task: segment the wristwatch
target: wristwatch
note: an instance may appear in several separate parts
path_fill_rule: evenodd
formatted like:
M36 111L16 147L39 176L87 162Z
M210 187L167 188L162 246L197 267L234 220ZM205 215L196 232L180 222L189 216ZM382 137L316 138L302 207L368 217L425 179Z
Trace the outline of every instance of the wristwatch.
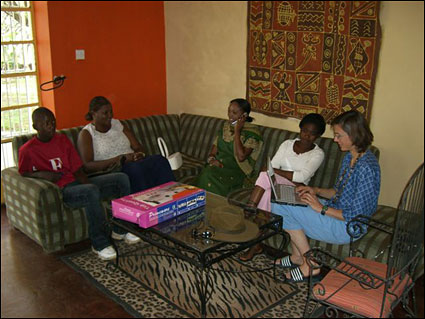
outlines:
M328 206L326 205L325 204L322 208L321 212L320 213L321 215L325 215L327 210L328 210Z

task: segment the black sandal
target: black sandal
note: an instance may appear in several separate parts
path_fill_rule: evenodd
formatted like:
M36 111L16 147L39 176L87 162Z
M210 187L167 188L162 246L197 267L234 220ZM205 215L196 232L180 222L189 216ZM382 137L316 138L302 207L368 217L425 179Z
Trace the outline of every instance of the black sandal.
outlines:
M286 268L291 268L291 269L299 267L301 265L296 264L292 262L289 255L288 256L282 257L279 262L275 261L275 265L280 266L280 267L285 269Z
M290 283L296 283L307 282L311 279L310 278L309 276L304 276L302 272L299 267L297 267L290 270L290 272L291 278L286 278L286 281ZM313 277L311 278L313 283L321 281L323 279L323 275L319 274L311 276Z

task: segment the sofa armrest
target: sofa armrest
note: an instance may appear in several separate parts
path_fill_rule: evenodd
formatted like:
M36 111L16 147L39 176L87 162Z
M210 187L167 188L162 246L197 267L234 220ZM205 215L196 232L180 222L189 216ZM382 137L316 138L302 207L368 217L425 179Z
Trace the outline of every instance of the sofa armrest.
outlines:
M2 176L4 191L4 195L7 215L12 226L20 230L42 245L45 250L50 250L45 244L51 240L52 228L58 227L56 231L59 229L59 236L63 239L63 209L62 194L59 187L55 184L45 180L25 177L20 175L17 167L11 167L2 171Z
M18 167L10 167L2 171L2 177L5 189L5 194L4 194L6 203L11 203L11 201L17 200L21 202L28 201L34 201L39 205L44 202L53 202L60 203L59 208L61 208L62 198L62 193L59 187L55 184L49 181L42 179L23 177L18 171Z

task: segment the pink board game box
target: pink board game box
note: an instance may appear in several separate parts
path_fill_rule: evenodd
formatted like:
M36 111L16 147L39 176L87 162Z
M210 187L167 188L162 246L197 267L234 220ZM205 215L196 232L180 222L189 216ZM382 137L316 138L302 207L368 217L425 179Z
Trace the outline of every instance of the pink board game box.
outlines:
M193 186L175 182L169 182L147 190L126 196L119 199L112 200L112 212L114 217L134 223L139 224L140 227L145 228L150 227L201 206L205 205L206 199L206 195L205 190Z

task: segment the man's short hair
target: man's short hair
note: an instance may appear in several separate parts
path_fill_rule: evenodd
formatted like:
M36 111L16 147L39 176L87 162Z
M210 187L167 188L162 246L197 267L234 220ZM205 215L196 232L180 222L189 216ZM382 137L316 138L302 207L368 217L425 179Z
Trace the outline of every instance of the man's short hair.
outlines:
M32 114L32 119L33 123L35 123L41 120L45 117L50 116L54 118L55 118L53 112L49 109L44 107L40 107L36 109L35 109Z

